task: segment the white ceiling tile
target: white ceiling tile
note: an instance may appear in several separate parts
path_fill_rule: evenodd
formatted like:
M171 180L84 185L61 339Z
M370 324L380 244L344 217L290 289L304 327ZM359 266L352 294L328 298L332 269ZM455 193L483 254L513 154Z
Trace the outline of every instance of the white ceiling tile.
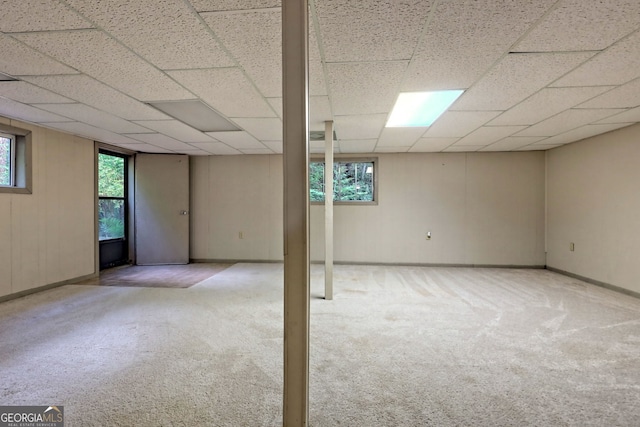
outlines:
M189 144L209 153L216 155L233 155L242 154L241 152L220 142L210 142L206 143L195 143Z
M424 127L401 127L393 128L385 127L380 136L378 141L378 145L386 147L397 146L407 147L408 146L413 146L416 142L425 132L428 129Z
M0 19L0 31L6 33L28 31L41 31L74 29L91 28L94 26L63 3L56 1L30 0L6 0L1 2L0 6L2 10L2 19Z
M269 141L263 140L261 142L275 153L282 153L283 151L283 145L282 141Z
M270 141L282 140L283 136L283 122L278 118L237 118L233 120L236 124L259 140L272 140Z
M632 35L618 42L603 52L594 57L557 81L553 83L553 86L581 86L604 85L617 85L625 83L633 79L640 77L640 30Z
M243 151L247 149L265 149L264 145L250 134L243 131L226 131L222 132L207 132L207 134L216 140L224 143L233 148Z
M501 140L485 147L478 151L510 151L518 149L535 143L545 139L544 137L519 137L511 136L513 137L508 137Z
M69 98L108 112L115 115L128 120L156 120L169 119L168 116L116 90L85 75L68 75L66 76L43 76L25 77L24 80Z
M531 1L513 1L479 0L471 2L464 0L452 0L438 3L422 41L417 48L402 86L402 91L418 91L469 88L497 60L501 57L529 26L537 20L557 0Z
M526 126L485 126L480 128L479 128L458 141L457 145L466 146L483 145L487 145L495 142L512 135L526 128Z
M254 82L263 95L267 97L275 97L282 96L282 59L281 12L278 8L268 10L252 10L241 13L202 13L201 15L208 24Z
M334 115L340 115L388 113L392 108L397 96L398 89L408 62L398 62L356 63L346 63L328 64L329 85L332 97Z
M18 102L34 104L35 103L72 103L74 101L62 96L47 90L23 81L0 81L0 96L11 99Z
M14 35L21 41L91 76L140 100L150 101L155 100L171 100L190 99L194 96L163 73L142 59L102 31L94 30L84 30L82 31L68 31L37 33L27 33Z
M315 3L325 52L325 59L330 62L345 61L373 61L410 59L421 34L433 1L429 0L419 0L409 1L405 0L391 1L367 0L324 0ZM345 34L345 28L352 36Z
M567 109L575 106L603 93L612 88L612 86L602 86L600 87L581 87L559 88L547 88L543 89L499 116L490 122L489 125L532 125L557 114Z
M357 139L377 139L382 131L387 119L387 114L376 114L372 115L337 116L334 119L334 128L338 139L344 139L348 140Z
M0 97L0 115L7 117L36 123L45 122L70 122L70 119L24 104L8 99Z
M453 145L443 150L443 152L474 152L479 151L482 147L483 149L484 145Z
M376 146L377 140L375 139L366 139L362 140L339 140L339 148L341 153L373 153Z
M333 120L331 109L328 96L313 96L309 98L309 130L325 130L325 122Z
M519 43L514 50L521 52L558 51L600 50L604 49L639 26L640 22L640 3L636 0L591 1L579 0L561 0L556 8Z
M618 129L626 126L629 124L601 124L597 125L586 125L568 132L544 139L533 145L547 145L564 144L573 142L597 135Z
M280 0L189 0L197 12L221 11L244 10L265 8L280 7Z
M165 149L173 151L179 151L184 149L188 149L192 148L187 144L167 136L163 134L155 133L143 133L139 134L125 134L125 136L159 147Z
M234 68L223 68L221 69L189 70L172 71L168 72L174 78L215 109L227 117L274 117L275 114L268 104L247 79L240 69Z
M640 78L624 85L617 87L578 106L578 108L632 108L640 106Z
M588 59L594 53L556 53L552 54L509 54L486 75L462 95L452 106L451 110L506 110L525 99Z
M148 130L134 123L133 123L83 104L74 103L72 104L43 104L37 105L38 108L81 122L117 133L129 133L148 132Z
M143 153L174 153L174 151L155 146L150 144L144 143L132 143L130 144L116 144L117 146L125 148L131 150Z
M150 62L162 69L205 68L231 66L233 62L220 46L207 27L183 0L138 0L134 1L126 0L95 1L91 0L65 0L76 10L113 36L121 41Z
M73 74L78 73L74 69L62 64L27 46L6 35L0 34L0 71L13 76L38 75Z
M388 147L376 146L375 151L377 153L393 153L408 152L411 147L407 146L403 147L394 146L392 147Z
M275 98L267 98L268 102L276 113L279 118L282 118L283 114L283 112L282 97L277 97Z
M560 113L535 125L529 127L518 133L518 136L551 136L563 133L590 123L591 123L624 111L619 109L570 109Z
M451 146L457 142L461 138L456 138L454 137L450 138L440 137L434 138L428 137L430 138L422 138L417 141L409 151L412 152L439 152Z
M637 108L626 110L623 112L598 121L594 124L602 124L625 123L633 123L640 122L640 107Z
M480 127L500 114L500 111L446 111L443 115L438 118L427 131L424 137L433 138L438 138L463 137Z
M69 122L65 123L43 123L43 126L53 128L101 142L114 144L116 145L138 143L139 141L102 129L84 123L74 122Z
M160 121L136 121L136 123L148 129L150 129L176 139L180 141L188 143L195 142L212 142L211 138L203 133L177 120L162 120Z

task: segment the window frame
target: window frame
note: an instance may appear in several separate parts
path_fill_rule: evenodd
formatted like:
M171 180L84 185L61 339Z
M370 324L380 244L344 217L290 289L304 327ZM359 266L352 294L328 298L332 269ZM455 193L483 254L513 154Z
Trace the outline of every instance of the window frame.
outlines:
M336 163L373 163L373 200L371 201L351 200L347 201L343 200L341 201L333 200L333 206L375 206L379 204L378 183L378 178L379 174L378 170L379 166L378 157L360 157L349 155L334 155L334 167ZM309 164L314 163L325 163L325 155L312 155L309 160ZM310 201L310 205L324 205L326 201ZM309 181L309 187L312 185Z
M129 180L128 167L129 155L99 147L98 152L98 162L100 154L106 155L114 157L122 158L124 162L123 166L124 178L123 188L124 192L123 196L101 196L99 190L99 181L97 184L97 191L96 191L98 202L97 213L99 216L100 200L119 200L123 201L124 209L124 233L122 237L118 237L105 239L100 239L99 224L98 227L98 243L120 241L127 241L129 236L129 202L128 204L129 196ZM98 173L99 163L97 163L96 166L96 173Z
M0 131L0 138L4 139L8 139L10 141L9 146L9 184L0 184L0 187L11 188L15 186L16 176L16 137L15 135L3 132Z
M19 194L32 194L32 133L31 131L0 123L0 134L4 135L13 136L12 165L12 185L8 186L0 186L0 193Z

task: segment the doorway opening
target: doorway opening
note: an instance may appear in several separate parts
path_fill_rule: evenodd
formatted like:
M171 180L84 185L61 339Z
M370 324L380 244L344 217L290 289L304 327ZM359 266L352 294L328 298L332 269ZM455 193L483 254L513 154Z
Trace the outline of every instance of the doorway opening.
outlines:
M98 156L98 196L99 260L100 270L129 263L129 246L127 238L129 229L128 212L128 164L129 156L100 149Z

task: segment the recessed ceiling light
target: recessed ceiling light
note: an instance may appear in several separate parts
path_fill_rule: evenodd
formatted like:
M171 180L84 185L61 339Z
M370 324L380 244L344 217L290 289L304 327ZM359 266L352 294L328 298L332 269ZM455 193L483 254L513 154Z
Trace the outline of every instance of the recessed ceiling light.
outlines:
M392 111L386 127L426 127L431 126L440 115L445 112L464 91L462 90L445 90L447 91L424 92L405 92L400 94Z
M149 102L150 105L172 117L194 128L203 132L234 131L240 130L239 128L223 117L207 105L199 100L186 100L184 101L175 101Z

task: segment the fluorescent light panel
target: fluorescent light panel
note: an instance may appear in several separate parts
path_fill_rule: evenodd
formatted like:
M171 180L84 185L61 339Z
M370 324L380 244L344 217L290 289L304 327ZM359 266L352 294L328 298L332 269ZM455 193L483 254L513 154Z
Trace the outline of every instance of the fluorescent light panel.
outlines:
M446 91L424 92L405 92L400 94L392 111L386 127L427 127L432 125L453 103L464 91L462 90L448 90Z
M185 101L150 102L150 105L170 116L194 128L203 132L234 131L240 130L239 128L220 115L207 105L198 100L189 100Z

